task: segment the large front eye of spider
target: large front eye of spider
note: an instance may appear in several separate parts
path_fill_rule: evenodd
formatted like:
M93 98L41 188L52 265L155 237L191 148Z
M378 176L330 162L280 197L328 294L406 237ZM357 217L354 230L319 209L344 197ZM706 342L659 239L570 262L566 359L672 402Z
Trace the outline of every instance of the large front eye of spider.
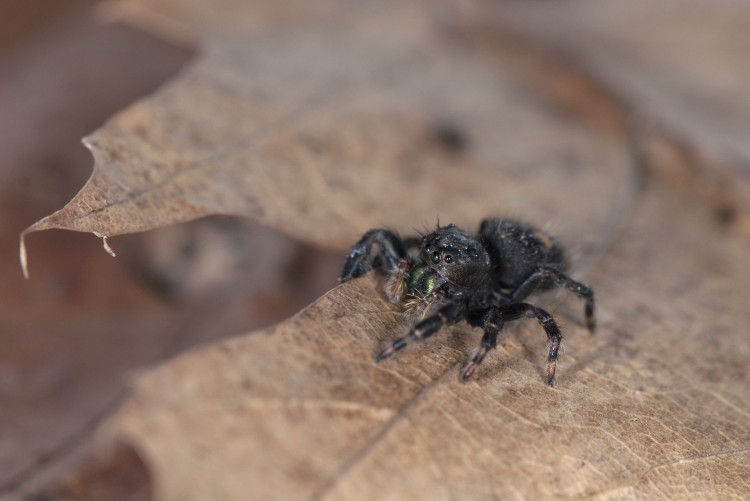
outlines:
M431 258L431 259L434 264L438 264L440 261L440 253L437 251L436 251L432 253Z
M446 254L443 259L446 264L450 264L453 262L453 258L451 254Z

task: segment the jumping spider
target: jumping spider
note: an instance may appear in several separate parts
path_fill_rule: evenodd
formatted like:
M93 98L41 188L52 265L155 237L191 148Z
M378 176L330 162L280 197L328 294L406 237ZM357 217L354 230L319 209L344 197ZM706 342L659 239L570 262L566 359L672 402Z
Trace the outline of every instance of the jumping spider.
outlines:
M376 356L376 363L388 358L408 344L431 336L444 326L464 320L473 327L483 327L484 333L478 351L462 371L460 380L467 383L489 351L496 347L498 335L506 322L528 317L537 319L546 333L550 344L547 357L547 384L555 387L555 375L562 334L551 314L539 307L522 301L533 293L559 286L572 291L585 302L586 325L591 332L595 330L594 295L590 287L569 277L564 249L554 237L529 225L510 219L487 219L482 222L477 236L471 236L454 225L438 226L436 230L421 237L402 238L388 229L371 229L352 247L339 280L345 282L375 270L387 276L385 291L389 300L397 304L406 300L407 313L416 321L406 336L396 340Z

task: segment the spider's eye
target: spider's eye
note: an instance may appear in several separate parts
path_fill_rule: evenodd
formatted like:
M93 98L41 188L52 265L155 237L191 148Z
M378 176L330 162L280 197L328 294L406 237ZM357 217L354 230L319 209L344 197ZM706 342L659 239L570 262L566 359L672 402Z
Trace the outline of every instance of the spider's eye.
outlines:
M453 262L453 260L452 255L448 254L444 256L444 259L445 263L449 264Z
M434 264L438 264L440 261L440 253L437 251L435 251L432 255L431 257L432 261Z

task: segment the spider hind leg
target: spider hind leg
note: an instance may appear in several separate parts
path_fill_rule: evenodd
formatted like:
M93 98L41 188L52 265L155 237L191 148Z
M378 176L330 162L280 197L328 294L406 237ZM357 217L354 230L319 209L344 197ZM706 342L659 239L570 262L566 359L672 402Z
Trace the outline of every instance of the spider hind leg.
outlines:
M530 275L515 289L511 295L511 299L514 301L522 300L535 291L541 285L547 282L551 282L574 293L584 301L584 312L587 329L592 333L596 331L595 302L593 290L590 286L570 278L565 272L549 266L545 266Z

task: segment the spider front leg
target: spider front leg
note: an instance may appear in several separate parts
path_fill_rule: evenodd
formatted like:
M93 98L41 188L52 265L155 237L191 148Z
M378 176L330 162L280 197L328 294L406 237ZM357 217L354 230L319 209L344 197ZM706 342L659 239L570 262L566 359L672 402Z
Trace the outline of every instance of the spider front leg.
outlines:
M363 275L375 269L380 269L388 272L398 267L399 263L407 258L407 249L404 243L398 235L388 229L372 229L366 233L352 248L348 255L341 275L339 279L342 283ZM379 247L377 252L373 251L373 246Z
M547 382L552 388L556 385L555 375L559 350L562 339L560 330L551 314L541 308L525 303L514 303L510 304L500 304L489 308L482 318L482 324L485 331L477 353L463 371L460 378L461 382L466 383L473 375L486 356L488 352L495 348L497 343L497 338L506 321L518 320L524 317L536 318L544 329L550 343L547 359Z
M433 315L421 321L411 328L407 335L394 341L393 343L378 354L375 359L376 363L392 356L398 351L406 347L409 342L422 340L434 334L444 326L454 324L465 318L466 308L465 303L451 302L442 307Z
M587 329L592 333L596 330L595 306L594 293L592 288L585 284L577 281L571 278L563 272L557 269L549 267L544 267L530 275L515 289L511 295L511 300L516 301L524 298L533 292L543 281L551 279L558 285L571 291L584 301L584 311Z
M499 310L495 308L491 308L483 317L483 322L484 334L480 343L479 350L462 372L460 379L461 383L467 383L486 356L491 350L496 348L498 336L504 325L504 320Z

